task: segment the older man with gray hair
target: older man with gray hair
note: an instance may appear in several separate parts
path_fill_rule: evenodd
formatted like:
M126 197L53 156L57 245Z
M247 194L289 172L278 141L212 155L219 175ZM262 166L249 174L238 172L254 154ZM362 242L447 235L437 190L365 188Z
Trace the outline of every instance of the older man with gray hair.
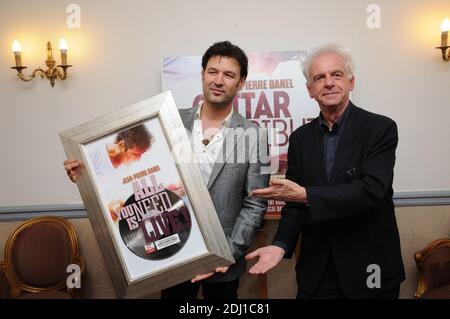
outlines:
M354 105L348 98L355 85L352 58L348 50L336 44L328 44L308 52L302 64L310 97L316 100L320 109L319 117L294 131L290 137L288 153L288 168L285 180L272 181L270 187L253 191L252 195L267 199L282 200L286 201L275 238L272 245L261 248L247 255L247 259L258 257L258 261L249 271L252 275L265 273L277 265L283 257L290 259L301 233L300 256L296 266L298 289L297 298L305 299L354 298L398 298L400 285L405 277L392 196L392 187L398 134L395 122L387 117L369 112Z

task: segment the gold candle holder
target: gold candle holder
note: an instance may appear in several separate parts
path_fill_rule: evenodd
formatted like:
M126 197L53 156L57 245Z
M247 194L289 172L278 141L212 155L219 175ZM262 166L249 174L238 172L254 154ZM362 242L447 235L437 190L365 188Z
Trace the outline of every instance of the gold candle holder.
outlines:
M11 68L16 70L19 78L23 81L28 82L34 79L38 74L41 78L45 78L49 80L53 88L57 79L61 80L65 80L67 77L67 69L73 65L67 65L67 45L64 40L65 46L61 47L61 64L56 66L56 62L53 57L52 52L52 46L50 41L47 42L47 58L45 62L47 69L38 68L33 71L30 76L27 76L22 73L23 69L25 69L28 67L22 66L21 53L21 49L20 44L15 40L13 46L13 51L15 56L15 60L16 66L12 67Z

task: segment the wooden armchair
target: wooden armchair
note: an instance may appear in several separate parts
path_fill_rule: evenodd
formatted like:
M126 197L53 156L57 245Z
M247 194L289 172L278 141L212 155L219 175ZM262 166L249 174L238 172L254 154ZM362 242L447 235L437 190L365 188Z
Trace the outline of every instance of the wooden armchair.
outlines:
M414 256L419 273L419 278L418 285L415 295L416 298L433 299L450 299L450 238L443 239L439 239L434 241L422 250L416 252Z
M1 262L10 286L9 296L13 298L40 299L66 299L76 297L81 297L81 288L68 288L66 281L71 273L67 273L67 266L71 264L79 264L82 278L84 270L84 259L79 255L78 240L73 226L67 221L59 217L47 216L32 219L19 226L9 237L5 246L5 261Z

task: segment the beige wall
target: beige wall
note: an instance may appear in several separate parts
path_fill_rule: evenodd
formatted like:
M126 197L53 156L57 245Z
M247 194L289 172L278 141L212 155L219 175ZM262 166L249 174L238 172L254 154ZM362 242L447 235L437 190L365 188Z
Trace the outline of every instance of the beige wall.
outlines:
M288 0L272 1L250 0L228 0L224 5L205 0L188 1L176 0L153 1L141 0L105 0L87 1L26 0L17 2L1 1L0 6L0 132L3 149L0 168L0 206L48 204L62 204L81 201L76 187L67 182L61 164L65 156L58 137L59 132L154 95L161 90L161 57L200 54L214 41L231 39L248 52L307 49L326 42L338 41L350 48L356 61L356 88L353 95L354 102L370 110L389 115L398 122L400 139L395 177L395 191L434 190L450 190L450 166L448 162L450 149L441 145L447 145L450 91L450 63L443 62L439 52L433 48L440 44L440 25L445 15L450 15L450 2L446 0L341 0ZM55 48L54 55L58 56L57 43L62 35L69 44L68 59L74 66L69 72L69 79L51 88L48 81L39 79L29 83L21 83L9 67L14 63L11 44L14 39L20 39L23 49L23 62L33 68L44 65L46 40L51 40ZM66 6L75 2L81 7L81 29L67 29ZM377 3L381 9L381 29L369 29L366 24L368 4Z
M401 239L402 253L407 277L401 287L400 298L413 298L417 280L417 272L413 256L416 251L423 248L432 241L439 238L450 237L450 206L436 206L432 207L404 207L396 209L398 223ZM88 219L70 219L76 229L79 238L81 254L85 257L87 266L85 290L85 298L115 298L115 294L93 232ZM294 268L296 262L292 259L283 261L279 266L268 274L268 296L273 299L284 298L294 298L296 294L296 284ZM246 274L242 278L239 293L240 298L258 298L259 281L257 277ZM3 253L4 245L8 236L21 222L0 222L0 259L3 259ZM276 221L268 221L267 228L266 240L270 241L276 229ZM149 298L159 298L159 293L149 296Z

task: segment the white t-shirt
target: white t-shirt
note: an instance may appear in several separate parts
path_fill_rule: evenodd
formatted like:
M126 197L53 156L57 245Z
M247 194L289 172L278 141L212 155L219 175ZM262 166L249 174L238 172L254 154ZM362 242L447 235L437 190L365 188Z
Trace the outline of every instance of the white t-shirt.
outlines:
M90 150L89 154L90 160L97 175L102 175L110 173L112 173L115 169L108 155L107 151L106 146L102 148L95 148L91 150Z

